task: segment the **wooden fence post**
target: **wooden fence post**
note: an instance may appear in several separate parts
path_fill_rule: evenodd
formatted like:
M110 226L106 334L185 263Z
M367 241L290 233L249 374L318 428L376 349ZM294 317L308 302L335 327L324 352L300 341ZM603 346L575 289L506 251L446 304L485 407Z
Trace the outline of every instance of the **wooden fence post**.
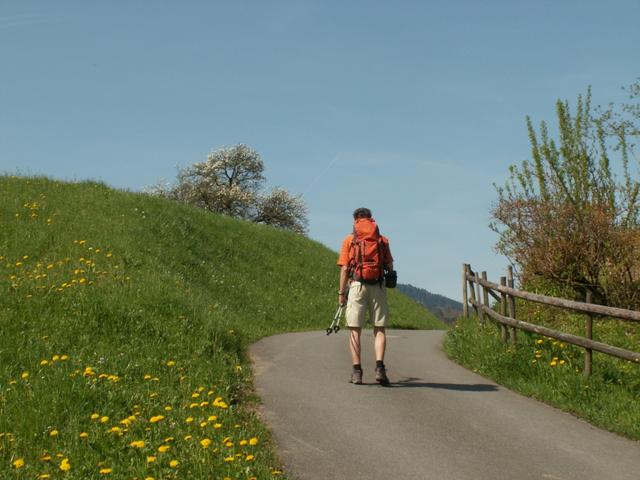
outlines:
M584 373L583 371L585 377L589 377L592 373L593 351L592 349L586 348L585 350ZM586 325L586 336L589 340L593 339L593 314L587 314ZM586 303L592 303L592 294L591 290L587 290L586 297Z
M470 296L476 317L478 316L478 310L476 300L475 289L475 285L473 281L474 280L468 279L469 285L469 290ZM474 274L469 264L469 269L468 271L470 276L473 276Z
M507 316L507 295L501 292L500 312L502 316ZM500 323L501 337L502 340L505 344L507 341L507 329L504 324ZM506 277L502 276L504 277L500 277L500 286L506 286L507 281Z
M480 273L478 272L477 271L475 276L476 282L476 287L477 289L476 296L479 306L478 310L480 323L485 323L485 317L483 309L481 307L482 303L481 286L479 282L480 277Z
M488 307L489 307L489 297L488 288L484 286L482 287L483 293L483 304ZM481 275L482 279L486 281L487 279L487 272L483 271ZM486 323L486 318L487 317L483 316L484 323Z
M468 298L467 275L469 268L469 264L463 264L462 274L463 304L463 316L468 319Z
M516 319L516 307L515 298L513 295L509 295L509 317ZM511 265L508 267L507 278L507 283L509 288L515 288L514 285L513 267ZM510 342L515 345L517 341L516 327L511 327L510 332Z

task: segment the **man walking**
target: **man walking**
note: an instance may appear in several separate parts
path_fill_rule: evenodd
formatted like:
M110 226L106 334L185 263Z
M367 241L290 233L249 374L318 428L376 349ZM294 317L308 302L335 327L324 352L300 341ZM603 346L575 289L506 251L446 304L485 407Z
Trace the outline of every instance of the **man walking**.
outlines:
M353 233L344 238L337 264L341 267L338 292L340 305L346 305L346 323L350 330L349 343L353 366L351 383L362 384L361 349L361 334L367 311L373 325L376 362L375 375L376 381L384 385L389 384L384 361L386 342L385 329L389 316L384 278L385 271L393 271L393 259L390 252L388 239L381 235L369 208L358 208L353 212L354 224Z

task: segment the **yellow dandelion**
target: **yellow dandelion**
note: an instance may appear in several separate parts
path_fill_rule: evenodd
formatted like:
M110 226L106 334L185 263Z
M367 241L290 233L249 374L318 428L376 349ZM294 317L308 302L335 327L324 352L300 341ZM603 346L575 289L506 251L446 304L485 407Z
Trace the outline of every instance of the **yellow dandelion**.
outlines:
M150 418L150 423L156 423L164 419L165 417L162 415L158 415Z
M249 444L252 446L254 446L258 444L258 439L256 437L252 437L249 441Z
M251 461L255 459L254 455L250 454L245 457L246 462L247 461Z
M164 410L168 412L168 411L172 411L173 408L170 406L166 406L165 405Z
M137 448L143 448L145 445L145 441L143 440L138 440L136 441L132 441L129 445L130 447Z
M205 421L204 421L200 423L200 428L203 428L207 426L209 424Z
M186 435L184 438L185 441L188 441L192 439L193 438L192 435Z
M207 448L211 445L212 441L210 439L206 438L202 440L201 439L200 443L203 448Z
M97 413L93 413L90 417L90 419L94 421L99 419L100 417L101 416Z
M59 431L55 429L49 432L49 436L54 437L59 435Z
M187 417L185 420L186 423L192 423L194 420L194 418L192 417Z
M64 458L61 462L59 466L59 469L66 472L67 470L68 472L71 468L71 465L68 459L69 458Z
M233 447L234 444L232 443L234 442L228 441L225 444L225 446L229 448Z
M158 452L163 453L165 453L170 450L170 446L168 445L160 445L162 446L158 447Z
M117 426L113 426L109 431L112 433L121 433L122 431L122 429L121 428Z
M172 468L177 468L179 464L179 461L177 460L173 460L169 462L169 467Z
M79 436L81 439L85 439L89 436L87 432L81 432L79 435Z
M195 399L196 398L200 397L200 393L196 392L195 392L190 396Z
M100 474L105 475L112 473L112 468L103 468L99 470L99 472Z
M217 423L212 426L216 429L220 429L222 426L222 424L218 423Z
M107 423L109 421L109 417L107 416L102 416L99 421L101 422L99 423Z
M46 473L43 473L38 476L38 480L42 480L49 479L51 478L50 474Z
M216 415L212 415L210 416L209 416L207 420L210 422L215 422L213 421L217 420L217 416Z
M29 378L30 375L28 371L26 371L21 374L21 379L25 380Z
M54 361L58 361L60 360L60 356L58 355L54 355L53 354L52 361L56 362Z
M224 460L226 462L233 462L235 459L235 457L231 456L227 457L225 457Z
M49 454L45 453L41 458L40 456L40 460L44 462L48 462L51 461L52 457Z
M24 459L23 458L19 458L12 462L15 469L19 469L24 467L25 463Z
M49 364L49 361L45 359L44 359L40 361L40 365L43 366L45 366Z
M246 446L248 443L248 441L244 439L239 442L240 446Z
M146 458L147 463L152 463L156 462L157 458L156 456L147 456L147 460Z
M176 362L172 360L168 360L170 361L167 361L166 365L169 367L175 366Z
M148 380L152 378L153 377L149 374L145 374L144 376L144 380Z
M69 356L67 355L61 355L60 358L61 361L65 361L69 359Z

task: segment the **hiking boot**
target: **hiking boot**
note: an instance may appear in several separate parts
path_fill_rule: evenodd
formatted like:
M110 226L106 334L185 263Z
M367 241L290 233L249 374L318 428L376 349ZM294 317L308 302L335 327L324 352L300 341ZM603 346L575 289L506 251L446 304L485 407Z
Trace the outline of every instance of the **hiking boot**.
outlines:
M359 385L362 384L362 377L363 373L362 370L353 370L351 376L350 383L357 384Z
M383 365L382 367L376 367L375 372L375 380L382 385L389 385L389 380L386 373L386 369Z

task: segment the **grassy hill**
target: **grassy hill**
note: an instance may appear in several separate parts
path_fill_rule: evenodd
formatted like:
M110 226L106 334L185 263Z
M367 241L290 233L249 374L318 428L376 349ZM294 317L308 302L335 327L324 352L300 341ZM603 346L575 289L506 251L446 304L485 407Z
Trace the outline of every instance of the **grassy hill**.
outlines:
M320 336L335 312L337 283L336 253L319 244L297 235L220 216L153 197L113 190L100 183L61 183L42 178L20 178L0 176L0 450L0 478L164 478L272 478L281 476L264 427L251 411L251 374L245 347L262 336L288 331L318 329ZM444 328L440 322L405 296L391 291L392 326L410 328Z

